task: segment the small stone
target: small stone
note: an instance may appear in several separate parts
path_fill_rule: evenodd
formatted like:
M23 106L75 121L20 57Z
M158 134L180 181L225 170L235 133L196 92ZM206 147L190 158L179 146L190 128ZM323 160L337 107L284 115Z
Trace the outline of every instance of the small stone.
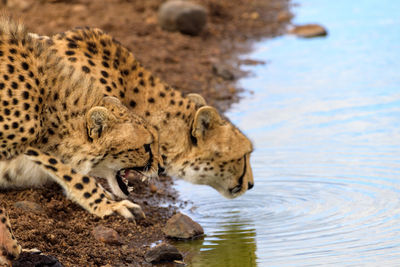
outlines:
M87 10L87 7L85 5L81 4L76 4L72 6L72 11L78 13L83 12Z
M18 201L20 202L15 202L14 205L15 207L23 210L28 212L32 212L36 214L39 214L44 213L42 206L37 203L29 201Z
M257 20L260 16L258 12L252 12L249 16L249 18L253 20Z
M59 240L57 240L55 235L53 234L47 234L45 235L47 240L50 244L54 244Z
M200 224L194 221L189 217L181 213L177 213L168 220L165 227L163 228L163 232L166 236L170 238L183 239L191 239L199 237L203 235L204 231Z
M168 1L161 5L158 12L158 20L159 24L164 30L171 31L178 31L185 34L192 35L198 35L203 29L206 23L207 19L207 12L205 8L197 4L192 3L188 1L176 0Z
M32 0L6 0L8 1L3 1L3 3L6 2L6 6L9 8L14 9L18 9L22 11L26 11L30 9L34 3L36 1Z
M32 267L37 266L56 267L62 267L63 265L55 257L42 254L35 253L23 252L19 257L19 258L13 261L12 264L13 267Z
M106 227L100 225L100 226L95 227L92 231L93 236L99 241L107 244L111 244L118 245L122 244L122 242L121 238L118 233L114 230L110 228Z
M235 77L231 70L229 66L224 64L214 63L212 66L212 70L214 74L221 77L225 80L234 80L235 78Z
M151 25L157 24L157 17L155 16L150 16L152 17L148 17L145 19L145 23Z
M285 11L280 11L277 15L277 21L283 23L281 22L286 22L290 21L293 17L293 14L288 11L284 10Z
M152 248L148 251L146 252L145 256L145 260L150 263L168 262L172 262L176 260L182 260L183 258L182 254L179 252L177 248L171 245L164 243L162 243Z
M264 65L267 63L264 61L259 60L247 59L241 59L239 63L243 65L253 65L251 66L260 65Z
M323 26L316 24L306 24L308 25L303 25L295 26L293 29L289 30L289 33L297 35L298 37L309 38L315 37L326 36L327 35L327 31Z
M158 189L152 182L149 186L151 194L152 193L156 193Z

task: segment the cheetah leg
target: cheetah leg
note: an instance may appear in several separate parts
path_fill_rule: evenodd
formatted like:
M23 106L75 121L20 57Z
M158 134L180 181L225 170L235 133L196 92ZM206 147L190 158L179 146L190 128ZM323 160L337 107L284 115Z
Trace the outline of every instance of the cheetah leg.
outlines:
M135 216L139 218L144 218L145 216L140 206L127 200L119 201L114 201L110 193L103 189L101 185L98 184L94 178L78 173L73 169L56 158L35 148L30 147L25 151L25 155L31 160L38 165L54 179L59 185L63 187L68 197L72 200L76 202L89 212L102 218L115 213L119 214L128 219L134 220Z
M0 266L11 266L10 260L18 258L18 257L22 250L20 245L19 245L12 232L10 222L5 210L0 207Z

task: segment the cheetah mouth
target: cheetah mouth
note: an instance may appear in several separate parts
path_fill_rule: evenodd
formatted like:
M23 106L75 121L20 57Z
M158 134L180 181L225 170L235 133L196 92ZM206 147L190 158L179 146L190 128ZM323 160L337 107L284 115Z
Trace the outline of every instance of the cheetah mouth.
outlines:
M133 188L129 186L129 178L127 177L133 177L131 176L139 175L143 177L142 180L144 180L148 177L142 171L146 171L147 167L145 166L146 167L141 167L125 168L118 171L116 175L116 179L119 187L124 194L128 196L133 189Z
M241 175L238 180L238 185L235 186L235 187L228 189L228 190L232 196L233 195L237 194L242 191L243 185L243 180L246 173L246 156L244 156L244 166L243 171Z
M143 177L142 180L143 181L149 178L145 173L152 169L151 168L153 163L153 155L150 148L150 145L145 145L145 149L149 154L149 159L145 165L136 167L126 168L119 170L116 175L116 178L118 185L123 193L127 196L128 196L133 189L128 187L128 182L129 182L127 177L131 175L133 173L137 173L141 175Z
M130 170L128 169L122 169L118 171L116 175L116 179L119 187L124 194L128 196L130 193L130 191L128 189L128 182L129 182L127 178L127 170Z

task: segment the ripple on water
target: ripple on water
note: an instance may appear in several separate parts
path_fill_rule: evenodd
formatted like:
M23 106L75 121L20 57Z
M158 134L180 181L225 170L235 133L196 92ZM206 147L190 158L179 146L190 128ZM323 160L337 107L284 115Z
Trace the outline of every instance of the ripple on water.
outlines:
M332 264L346 261L353 255L358 254L356 262L362 258L374 253L385 253L387 261L400 260L398 245L400 241L399 225L400 203L396 200L400 198L400 187L396 182L389 179L362 177L355 179L348 177L310 177L289 177L277 179L273 177L260 181L253 191L248 193L245 198L232 200L225 200L217 195L212 197L204 198L199 194L193 199L196 204L190 215L206 228L207 236L200 251L211 251L232 242L253 243L254 248L258 247L257 253L253 252L258 264L293 264L301 262ZM201 192L206 189L200 187L195 187ZM179 187L191 187L180 183ZM181 192L187 191L181 188Z
M197 187L181 183L177 186L184 199L192 200L196 208L186 211L205 228L206 238L192 247L193 258L191 262L193 266L345 266L400 266L400 102L399 85L400 53L392 53L399 50L400 39L398 13L400 2L385 0L365 0L362 5L356 1L339 0L335 1L301 0L303 7L297 18L299 22L318 21L328 27L330 34L326 39L302 40L286 37L266 41L258 46L252 57L270 62L267 66L254 67L255 77L246 78L241 84L255 93L242 99L228 116L255 141L255 150L251 158L255 180L255 188L239 199L226 200L206 187Z
M400 197L398 185L390 185L368 179L353 180L349 178L329 178L336 181L334 183L315 180L306 180L302 179L280 180L268 181L269 189L274 193L263 198L272 202L265 209L270 209L274 212L263 213L255 210L255 214L260 214L256 224L258 245L261 249L259 251L260 263L279 262L279 258L283 258L281 263L305 263L310 256L313 263L337 263L347 258L351 255L357 255L357 260L373 251L383 250L393 247L400 242L399 229L397 225L400 206L396 200ZM398 255L398 251L386 251L388 256ZM276 202L272 200L276 198L280 200ZM281 201L282 197L286 201Z

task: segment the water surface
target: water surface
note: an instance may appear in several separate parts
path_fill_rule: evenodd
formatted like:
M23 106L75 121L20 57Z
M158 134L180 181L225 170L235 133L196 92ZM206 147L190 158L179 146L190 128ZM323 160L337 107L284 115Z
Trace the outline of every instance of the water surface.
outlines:
M303 0L295 10L295 23L319 22L330 30L327 38L303 39L287 36L259 43L248 57L264 60L269 64L247 68L255 75L241 80L241 85L254 94L246 93L243 100L231 108L227 115L253 140L256 149L251 158L256 183L254 189L238 199L226 200L208 187L196 186L181 182L177 186L183 198L192 200L194 204L184 211L203 226L207 235L203 241L184 243L178 245L191 259L190 266L322 266L400 266L400 1L378 0L350 1L344 0Z

